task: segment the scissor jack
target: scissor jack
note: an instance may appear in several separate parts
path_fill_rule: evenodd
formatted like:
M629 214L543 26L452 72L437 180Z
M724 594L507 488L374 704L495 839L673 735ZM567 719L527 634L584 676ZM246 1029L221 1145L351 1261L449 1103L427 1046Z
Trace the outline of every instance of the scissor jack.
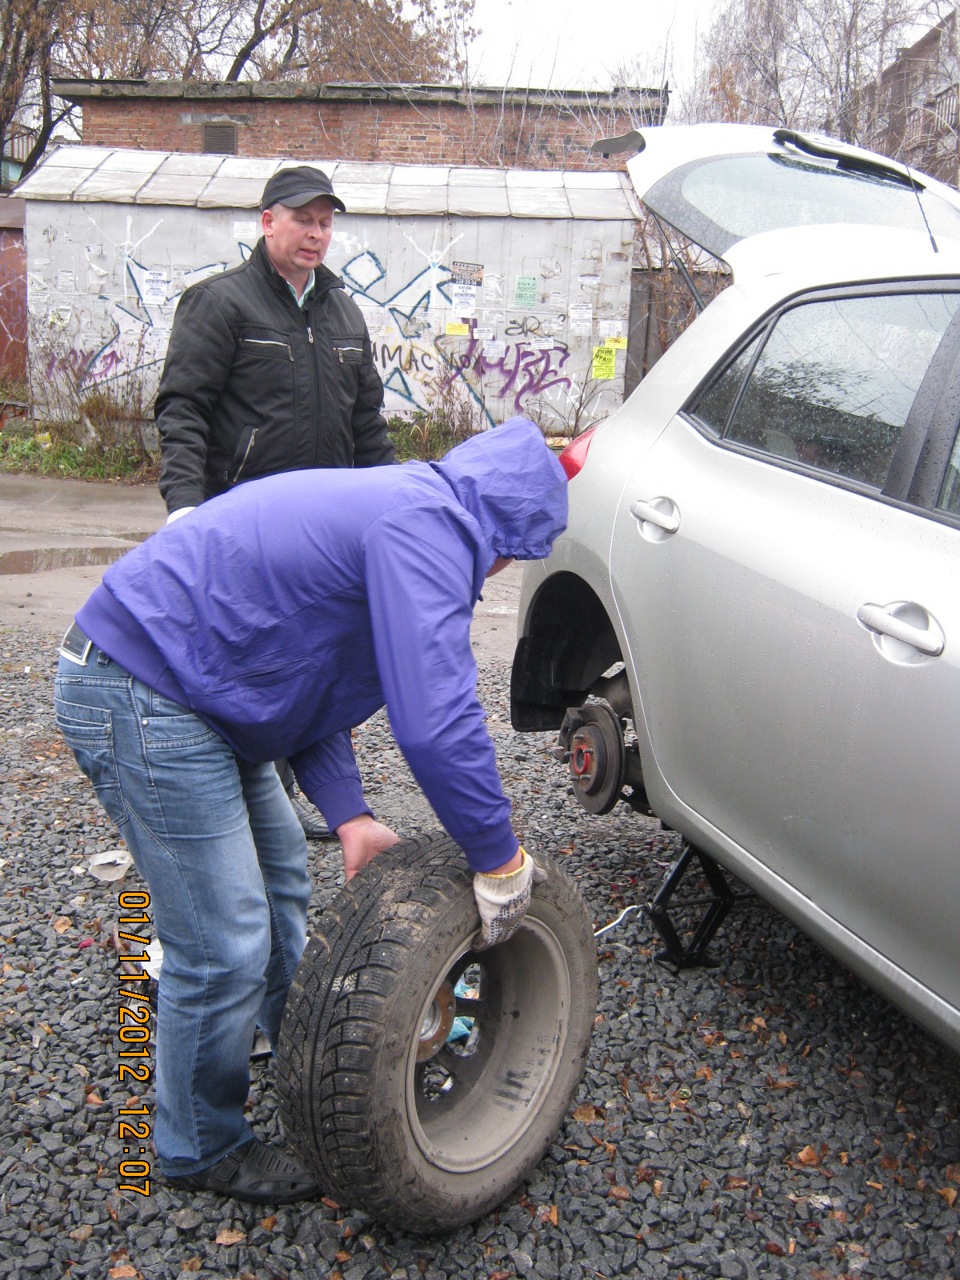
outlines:
M656 960L678 972L683 969L701 966L716 966L719 962L710 956L707 949L723 921L737 902L757 897L751 890L736 891L732 889L722 868L715 860L688 842L684 842L678 859L673 863L656 895L650 903L626 908L614 922L595 932L597 937L616 926L632 911L642 911L651 921L665 946L654 955ZM704 907L704 912L688 941L684 941L669 909L679 886L696 859L710 893L677 900L673 909L684 911Z

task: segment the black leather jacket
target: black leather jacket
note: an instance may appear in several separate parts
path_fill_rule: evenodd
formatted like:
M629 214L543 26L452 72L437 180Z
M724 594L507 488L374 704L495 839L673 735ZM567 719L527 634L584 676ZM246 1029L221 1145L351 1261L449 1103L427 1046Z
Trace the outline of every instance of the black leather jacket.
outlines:
M274 270L261 240L246 263L187 288L178 303L155 407L161 450L160 489L169 511L195 505L237 483L265 475L302 468L367 466L393 462L393 451L382 412L383 391L362 312L344 291L342 281L324 266L317 268L312 296L302 311L285 280Z

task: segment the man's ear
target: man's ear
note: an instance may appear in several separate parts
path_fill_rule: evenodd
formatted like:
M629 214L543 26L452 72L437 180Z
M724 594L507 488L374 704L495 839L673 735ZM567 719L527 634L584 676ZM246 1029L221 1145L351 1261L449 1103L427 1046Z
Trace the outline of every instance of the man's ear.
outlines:
M264 234L268 235L272 233L274 218L272 210L268 208L261 212L261 224Z

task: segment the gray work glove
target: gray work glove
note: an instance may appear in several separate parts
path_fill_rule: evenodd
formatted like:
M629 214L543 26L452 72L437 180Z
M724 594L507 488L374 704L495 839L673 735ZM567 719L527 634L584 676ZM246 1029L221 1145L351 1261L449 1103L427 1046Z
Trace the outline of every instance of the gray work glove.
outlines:
M482 925L480 937L474 941L473 950L481 950L504 942L514 934L521 924L529 904L533 885L547 880L547 872L538 866L522 847L523 863L517 871L503 875L477 872L474 877L473 887Z

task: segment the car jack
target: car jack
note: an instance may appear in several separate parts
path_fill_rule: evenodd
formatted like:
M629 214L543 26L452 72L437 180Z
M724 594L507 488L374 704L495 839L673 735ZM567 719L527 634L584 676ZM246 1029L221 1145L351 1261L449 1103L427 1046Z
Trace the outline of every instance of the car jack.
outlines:
M665 945L655 956L656 960L678 972L683 969L701 966L716 966L719 962L708 955L707 948L725 918L737 902L756 897L752 890L736 892L732 889L721 866L713 858L684 841L680 855L667 874L656 896L644 909ZM685 909L701 907L706 908L689 941L684 943L667 910L672 899L695 858L698 862L710 890L710 894L677 901L676 906Z
M708 955L707 948L726 916L737 902L756 898L752 890L732 891L721 866L706 854L684 841L679 858L671 867L652 902L644 904L632 904L624 908L614 920L594 932L595 940L619 926L633 911L648 916L665 946L653 956L657 961L678 972L683 969L701 966L715 967L719 962ZM689 942L684 943L669 914L668 906L694 858L698 860L711 892L707 895L680 900L676 906L686 910L704 905L706 909Z

